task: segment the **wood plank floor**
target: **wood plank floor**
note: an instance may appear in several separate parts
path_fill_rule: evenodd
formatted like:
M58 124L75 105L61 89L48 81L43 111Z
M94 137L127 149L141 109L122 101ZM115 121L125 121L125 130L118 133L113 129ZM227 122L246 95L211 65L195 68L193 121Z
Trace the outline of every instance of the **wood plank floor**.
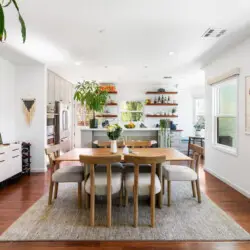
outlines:
M250 242L242 242L238 241L234 242L210 242L190 241L174 242L176 241L166 242L153 241L149 242L141 241L128 242L130 241L102 242L96 241L82 242L78 241L58 242L43 242L4 242L0 243L0 249L6 249L23 250L30 249L34 250L51 249L59 250L64 249L76 250L81 249L92 249L90 250L101 249L106 250L110 249L114 250L141 249L149 250L159 249L194 250L192 249L208 250L212 249L219 250L250 250ZM48 173L46 174L34 174L31 176L25 176L14 183L0 189L0 234L3 232L17 219L44 194L48 191ZM227 213L246 230L250 233L250 200L245 197L230 187L208 173L204 172L202 168L200 169L201 185L201 190L205 193L220 207Z

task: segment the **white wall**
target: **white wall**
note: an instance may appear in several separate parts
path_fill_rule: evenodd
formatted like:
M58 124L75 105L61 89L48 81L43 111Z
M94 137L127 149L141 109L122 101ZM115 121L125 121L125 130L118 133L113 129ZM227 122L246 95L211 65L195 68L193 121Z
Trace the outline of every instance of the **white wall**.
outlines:
M15 125L15 67L13 64L6 60L0 57L0 132L2 135L3 142L6 143L14 142L16 140L16 136L15 134L16 130Z
M17 120L16 136L17 140L30 142L32 144L31 149L31 153L32 157L31 162L31 172L37 172L46 171L46 166L45 162L44 149L46 145L46 108L47 102L46 98L47 90L47 75L45 65L39 66L16 66L16 85L15 89L16 101L16 122ZM22 98L32 98L36 99L36 108L34 116L30 126L26 122L23 111L23 107Z
M235 48L222 55L205 68L206 79L217 76L219 76L229 71L234 68L239 67L241 71L239 79L238 98L239 102L238 117L239 126L238 131L238 155L235 156L219 151L213 147L212 142L212 91L211 86L207 85L205 90L206 108L206 148L205 169L224 181L245 195L250 198L250 150L250 136L245 134L245 77L250 75L250 65L249 61L250 55L250 39L249 39L240 44Z

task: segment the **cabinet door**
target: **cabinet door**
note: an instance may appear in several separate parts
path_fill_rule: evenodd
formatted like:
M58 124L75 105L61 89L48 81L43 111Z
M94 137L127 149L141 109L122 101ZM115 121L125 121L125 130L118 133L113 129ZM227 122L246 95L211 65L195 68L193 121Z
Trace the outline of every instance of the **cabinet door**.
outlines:
M53 104L55 101L55 74L51 72L48 72L48 81L47 96L47 103L49 104Z
M73 99L73 95L72 97L73 91L73 87L71 83L69 81L68 86L68 96L69 104L71 104Z
M8 177L11 173L9 173L10 171L10 167L9 169L7 160L3 159L0 159L0 182L1 182L7 179Z
M10 162L11 164L11 170L12 176L13 176L21 172L22 172L22 161L20 153L19 155L16 155L12 156L12 158Z
M60 93L61 81L60 76L59 78L56 74L55 76L55 101L60 101Z

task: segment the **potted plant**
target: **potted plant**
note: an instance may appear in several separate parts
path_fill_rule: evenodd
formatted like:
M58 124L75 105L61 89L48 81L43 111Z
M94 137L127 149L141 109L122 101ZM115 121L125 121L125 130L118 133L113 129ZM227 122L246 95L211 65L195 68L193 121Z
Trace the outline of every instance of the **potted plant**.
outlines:
M172 110L172 114L173 116L176 112L176 108L173 108Z
M1 42L5 41L7 37L7 33L5 25L5 13L4 9L12 5L14 5L15 9L17 10L18 18L19 21L21 26L21 31L23 43L25 43L26 39L26 26L24 21L20 13L19 7L16 0L4 0L0 1L0 42Z
M117 153L117 140L120 136L122 132L122 127L117 124L112 124L114 125L109 125L107 128L107 135L111 141L111 145L110 150L111 148L111 153Z
M98 121L96 118L96 112L102 112L107 101L108 96L108 92L105 90L101 89L99 84L94 81L85 81L81 82L78 82L78 83L75 88L74 100L79 101L82 105L86 105L86 106L89 110L93 111L93 119L90 120L90 128L98 128Z
M198 120L194 126L195 130L195 136L201 136L201 130L204 129L205 129L205 122L204 117L201 116Z

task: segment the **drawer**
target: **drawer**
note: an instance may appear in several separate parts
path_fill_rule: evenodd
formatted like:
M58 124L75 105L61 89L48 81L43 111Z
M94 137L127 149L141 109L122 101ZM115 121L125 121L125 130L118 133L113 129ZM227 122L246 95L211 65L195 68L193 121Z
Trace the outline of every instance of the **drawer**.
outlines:
M0 182L1 182L7 179L11 176L11 172L12 172L9 166L7 161L5 160L1 160L0 163Z
M11 175L13 176L22 171L22 162L21 155L16 155L11 157L13 158L10 160L11 170Z
M10 146L9 153L12 158L12 156L21 155L21 145L19 144L13 144L11 145Z

